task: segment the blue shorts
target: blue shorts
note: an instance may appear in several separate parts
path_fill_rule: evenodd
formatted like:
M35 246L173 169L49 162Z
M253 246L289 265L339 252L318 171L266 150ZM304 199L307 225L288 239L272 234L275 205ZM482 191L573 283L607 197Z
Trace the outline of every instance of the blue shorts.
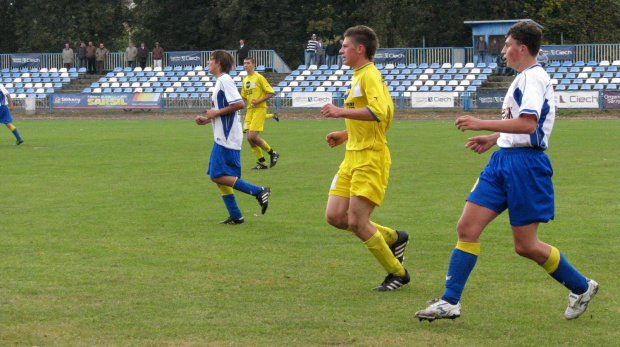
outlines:
M545 223L554 218L554 191L551 179L553 172L549 159L542 149L528 148L503 148L493 153L488 163L466 200L488 208L499 214L508 209L511 226L523 226L538 222Z
M12 123L13 121L8 106L4 105L2 106L0 106L0 123L3 124Z
M210 157L207 174L211 178L216 178L224 176L228 176L241 177L241 171L240 150L229 149L218 144L214 143Z

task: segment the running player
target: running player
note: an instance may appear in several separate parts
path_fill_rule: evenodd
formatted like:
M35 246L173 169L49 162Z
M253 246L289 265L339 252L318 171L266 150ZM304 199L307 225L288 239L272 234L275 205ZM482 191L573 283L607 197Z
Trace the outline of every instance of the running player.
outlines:
M334 147L347 141L344 159L332 182L326 209L326 219L328 223L340 229L352 231L365 245L383 267L388 274L382 283L372 289L379 291L392 291L410 282L409 274L402 264L405 250L409 237L407 233L379 225L370 221L370 215L376 206L382 203L387 185L391 160L390 154L387 144L386 133L392 121L394 110L393 102L379 72L372 61L379 44L377 36L371 28L364 26L357 26L348 29L340 52L343 56L345 64L354 69L353 77L345 96L345 108L339 108L332 104L324 105L320 113L329 118L345 118L346 130L328 134L326 139L329 146Z
M10 94L6 88L0 83L0 123L5 124L7 128L11 131L16 138L15 145L20 145L23 141L16 127L12 124L13 120L10 111L14 109L14 106Z
M565 312L565 319L575 319L585 311L589 302L598 290L598 284L593 280L587 279L574 269L558 249L539 240L537 233L539 223L545 223L554 218L554 192L551 178L553 171L545 151L548 147L555 116L554 90L547 73L537 62L537 54L541 45L542 32L534 22L519 22L507 31L505 46L502 51L508 65L519 72L509 89L504 100L501 120L482 120L466 115L459 117L454 124L461 130L484 130L497 132L491 135L471 137L465 146L477 153L484 153L496 144L501 148L494 152L468 197L463 212L457 225L458 241L450 259L445 284L445 290L441 298L429 301L430 306L414 315L421 320L452 319L459 317L461 313L460 298L467 280L475 265L480 252L480 236L486 226L500 214L508 208L515 250L519 255L535 261L551 276L570 290L568 307Z
M244 224L244 219L236 201L233 189L256 197L261 207L262 215L267 211L270 192L270 187L260 187L241 180L241 173L240 154L243 135L239 111L245 106L232 78L228 74L233 66L234 60L231 54L222 50L217 50L212 53L211 58L208 62L209 70L217 79L212 98L213 102L212 108L206 111L206 116L195 116L196 124L202 125L212 123L215 142L212 149L207 173L213 182L217 184L230 216L219 224Z
M263 132L266 115L267 108L266 101L276 94L268 82L262 75L255 71L256 65L253 57L246 57L243 62L244 68L247 74L243 79L241 96L247 105L247 109L245 125L247 132L247 138L253 153L258 160L257 165L251 169L264 169L275 166L280 155L273 150L269 144L258 136L259 132ZM270 163L268 167L262 152L263 150L270 155Z

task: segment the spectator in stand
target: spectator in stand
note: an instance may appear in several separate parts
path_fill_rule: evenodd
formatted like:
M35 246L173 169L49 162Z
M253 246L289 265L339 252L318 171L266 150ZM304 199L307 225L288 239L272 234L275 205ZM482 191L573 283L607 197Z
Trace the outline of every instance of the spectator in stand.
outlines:
M92 41L89 41L88 45L86 48L86 53L85 55L87 59L88 65L88 73L92 75L95 74L96 70L96 54L97 48L93 45Z
M337 45L336 49L338 53L337 64L340 68L342 66L343 60L342 54L340 52L341 49L343 44L343 39L340 39L338 44Z
M337 59L338 51L337 46L334 41L335 40L331 39L325 50L326 52L327 59L326 64L330 67L336 64L337 63Z
M129 43L128 47L126 49L125 55L125 59L127 63L127 66L131 68L133 70L136 66L136 60L137 54L138 52L136 47L134 47L132 43Z
M540 49L537 56L537 61L544 69L548 63L549 59L542 49Z
M87 67L86 48L84 41L81 41L80 47L78 49L79 68L85 68Z
M73 64L74 60L74 53L72 47L71 49L69 43L66 43L64 48L62 52L63 65L67 70L70 69Z
M493 38L492 43L491 41L490 49L492 62L497 62L497 59L501 53L501 48L497 40L497 38Z
M320 66L325 64L325 46L321 38L318 39L317 50L317 54L316 52L317 60L317 66Z
M148 49L149 48L146 48L144 43L143 41L138 49L138 56L141 68L143 71L146 66L147 61L149 52Z
M155 46L152 52L153 60L153 66L161 68L162 66L163 57L164 53L164 49L160 46L159 42L155 42Z
M316 55L318 42L316 39L316 35L312 33L312 38L308 41L306 49L306 55L305 64L308 68L311 64L316 64Z
M105 48L103 43L100 43L99 48L97 48L96 52L97 72L99 75L103 74L104 65L106 56L110 55L109 54L109 49Z
M480 36L478 41L476 42L475 49L478 59L477 58L477 63L485 63L485 58L487 51L487 44L484 38L484 36Z
M242 38L239 42L239 47L237 50L237 64L238 66L242 66L244 64L244 60L248 57L249 53L249 46L245 44L244 40Z

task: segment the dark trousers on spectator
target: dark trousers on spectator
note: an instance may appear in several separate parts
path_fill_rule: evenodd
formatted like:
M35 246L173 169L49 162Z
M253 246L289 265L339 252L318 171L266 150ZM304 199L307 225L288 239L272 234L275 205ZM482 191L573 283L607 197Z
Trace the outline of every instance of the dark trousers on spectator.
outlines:
M103 72L104 65L104 61L97 61L97 72L98 74L102 74Z
M87 58L88 60L88 73L91 74L95 74L96 70L96 58L92 57L94 58Z
M68 70L70 69L72 64L70 63L64 63L64 67Z
M77 67L82 68L86 68L87 66L87 60L84 56L84 58L79 58L79 66Z
M144 70L146 66L146 60L142 61L141 59L140 64L140 66L142 70Z
M136 64L135 60L133 61L127 61L127 66L131 68L133 70L135 68Z

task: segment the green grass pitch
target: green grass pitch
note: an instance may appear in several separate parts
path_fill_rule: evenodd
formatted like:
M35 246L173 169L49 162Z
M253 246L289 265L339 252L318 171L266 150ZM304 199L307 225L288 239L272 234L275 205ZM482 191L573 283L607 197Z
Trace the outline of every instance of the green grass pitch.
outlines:
M456 241L455 227L466 196L491 153L478 155L464 148L467 137L477 133L458 131L450 121L394 121L388 135L393 161L385 203L372 214L375 222L408 231L412 237L404 261L412 276L412 283L390 294L370 291L386 274L357 238L324 223L324 212L328 188L345 151L343 147L331 149L324 143L327 132L344 129L344 121L297 120L269 121L263 136L282 157L274 169L255 171L249 169L255 161L246 143L242 155L244 180L272 188L269 210L262 216L256 199L238 192L236 196L247 222L242 226L223 226L216 223L228 216L218 190L204 174L213 138L210 126L196 126L190 117L186 120L23 120L16 123L26 142L18 147L7 129L0 132L1 181L0 262L0 345L33 346L280 346L300 345L407 346L576 345L611 346L620 340L619 222L620 210L620 120L557 120L548 151L555 170L556 220L540 227L540 238L562 250L574 266L600 283L600 291L584 315L573 322L562 319L568 292L535 264L515 254L506 214L494 221L482 235L482 253L462 298L462 317L454 321L419 322L412 317L430 299L441 296L448 259Z

